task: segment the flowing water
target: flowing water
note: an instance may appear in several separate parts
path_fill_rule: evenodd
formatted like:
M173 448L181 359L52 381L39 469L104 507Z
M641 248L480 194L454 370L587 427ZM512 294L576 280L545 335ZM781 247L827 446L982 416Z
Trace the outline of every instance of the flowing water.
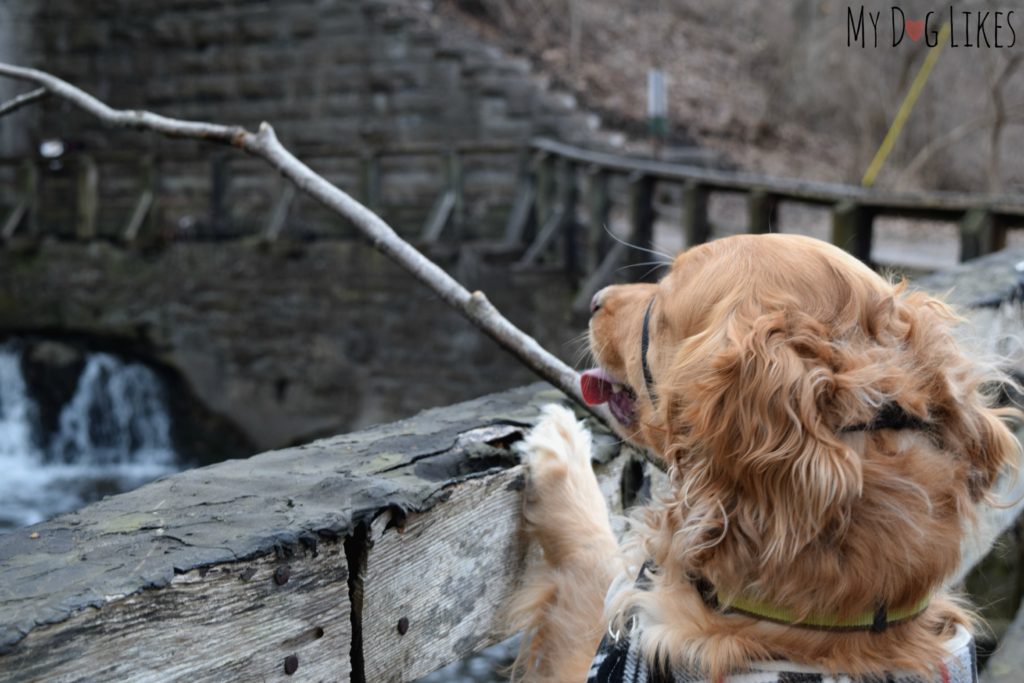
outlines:
M31 524L77 508L104 495L129 490L155 478L181 469L170 438L171 425L164 390L155 372L138 363L128 362L106 353L88 353L72 398L61 409L56 434L40 434L37 403L29 393L21 367L21 352L11 344L0 346L0 531Z

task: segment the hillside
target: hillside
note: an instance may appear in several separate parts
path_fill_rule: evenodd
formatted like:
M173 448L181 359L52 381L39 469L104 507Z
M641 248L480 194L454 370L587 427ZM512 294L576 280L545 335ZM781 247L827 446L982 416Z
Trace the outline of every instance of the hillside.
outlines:
M606 0L439 0L433 9L452 30L471 30L513 53L525 56L557 85L573 93L584 106L600 113L607 126L620 129L642 142L645 132L646 72L650 65L660 63L668 74L670 114L675 144L692 141L721 152L740 167L774 174L858 183L928 50L923 39L891 46L890 4L866 3L867 11L881 11L878 47L847 46L847 2L815 0L722 3L709 0L665 0L624 3ZM1013 48L966 48L962 45L945 48L876 185L889 188L1008 192L1024 189L1024 159L1005 153L1024 142L1020 125L1024 95L1024 72ZM900 4L907 18L924 15L931 6L917 0ZM993 10L988 1L958 3L958 11ZM979 14L972 14L974 24L954 26L954 38L967 30L973 37ZM938 29L935 17L928 27Z

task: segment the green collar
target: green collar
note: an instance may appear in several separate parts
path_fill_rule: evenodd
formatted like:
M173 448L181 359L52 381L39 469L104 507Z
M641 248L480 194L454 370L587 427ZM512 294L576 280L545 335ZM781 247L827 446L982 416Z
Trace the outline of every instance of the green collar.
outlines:
M873 611L864 612L849 618L840 618L833 613L824 612L812 614L803 618L798 618L794 610L760 601L741 594L737 595L720 594L706 579L700 578L693 582L705 602L710 607L726 613L736 613L773 622L796 627L822 630L883 632L890 626L915 618L929 606L931 596L926 597L916 604L908 607L892 609L883 604Z

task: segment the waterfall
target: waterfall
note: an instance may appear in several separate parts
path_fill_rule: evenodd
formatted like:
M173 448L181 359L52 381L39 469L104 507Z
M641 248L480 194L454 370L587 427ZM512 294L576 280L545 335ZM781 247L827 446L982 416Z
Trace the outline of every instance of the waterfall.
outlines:
M108 354L95 353L89 355L74 397L61 413L59 431L51 443L50 453L53 461L67 463L90 463L96 465L170 465L175 458L170 439L170 422L159 381L152 371L137 363L126 364Z
M23 526L81 506L104 495L132 489L152 479L179 470L178 459L171 442L171 423L162 385L153 371L138 363L126 362L106 353L88 353L73 396L61 409L57 433L38 436L37 407L29 393L21 368L21 353L12 345L0 346L0 473L0 528Z
M35 405L28 396L20 368L19 355L0 346L0 471L10 473L12 468L23 467L25 462L38 459L38 454L32 438L32 424L35 412Z

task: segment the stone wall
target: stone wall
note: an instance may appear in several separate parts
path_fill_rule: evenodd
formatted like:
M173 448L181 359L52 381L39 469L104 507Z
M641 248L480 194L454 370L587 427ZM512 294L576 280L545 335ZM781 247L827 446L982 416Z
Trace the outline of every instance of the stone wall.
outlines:
M369 201L403 231L414 235L447 181L445 159L437 154L404 154L380 159L369 180L368 154L423 146L495 144L513 148L537 133L578 140L595 138L596 118L578 112L571 97L548 92L523 59L513 59L443 23L431 11L432 3L395 0L282 0L274 2L195 0L140 2L132 0L10 0L0 14L0 52L5 59L50 70L119 108L146 108L172 116L254 126L270 121L284 143L341 187ZM25 154L45 139L61 138L70 152L63 161L44 167L42 208L50 214L49 231L72 232L74 174L81 155L88 152L99 164L101 201L98 231L110 234L122 227L151 167L156 169L158 225L163 232L219 235L261 227L282 189L278 177L239 154L193 141L169 140L139 133L109 131L65 103L52 101L19 118L16 135L8 127L0 138L0 155ZM503 223L513 196L519 156L512 151L467 154L460 178L467 198L459 210L467 237L492 236ZM305 233L347 234L347 227L302 197L290 212L289 229ZM5 31L22 37L3 48ZM0 167L6 181L14 179L12 167ZM0 204L12 201L0 191Z
M180 374L194 396L214 412L231 420L259 450L292 444L317 436L348 431L524 383L533 377L518 362L381 254L359 243L338 241L260 243L249 239L218 243L177 243L155 251L128 249L101 242L83 244L50 240L0 250L0 336L19 333L73 338L100 349L121 349ZM486 263L469 247L439 261L471 289L482 289L503 312L546 347L567 358L573 353L567 343L581 331L567 320L572 290L561 273L516 271L509 264Z

